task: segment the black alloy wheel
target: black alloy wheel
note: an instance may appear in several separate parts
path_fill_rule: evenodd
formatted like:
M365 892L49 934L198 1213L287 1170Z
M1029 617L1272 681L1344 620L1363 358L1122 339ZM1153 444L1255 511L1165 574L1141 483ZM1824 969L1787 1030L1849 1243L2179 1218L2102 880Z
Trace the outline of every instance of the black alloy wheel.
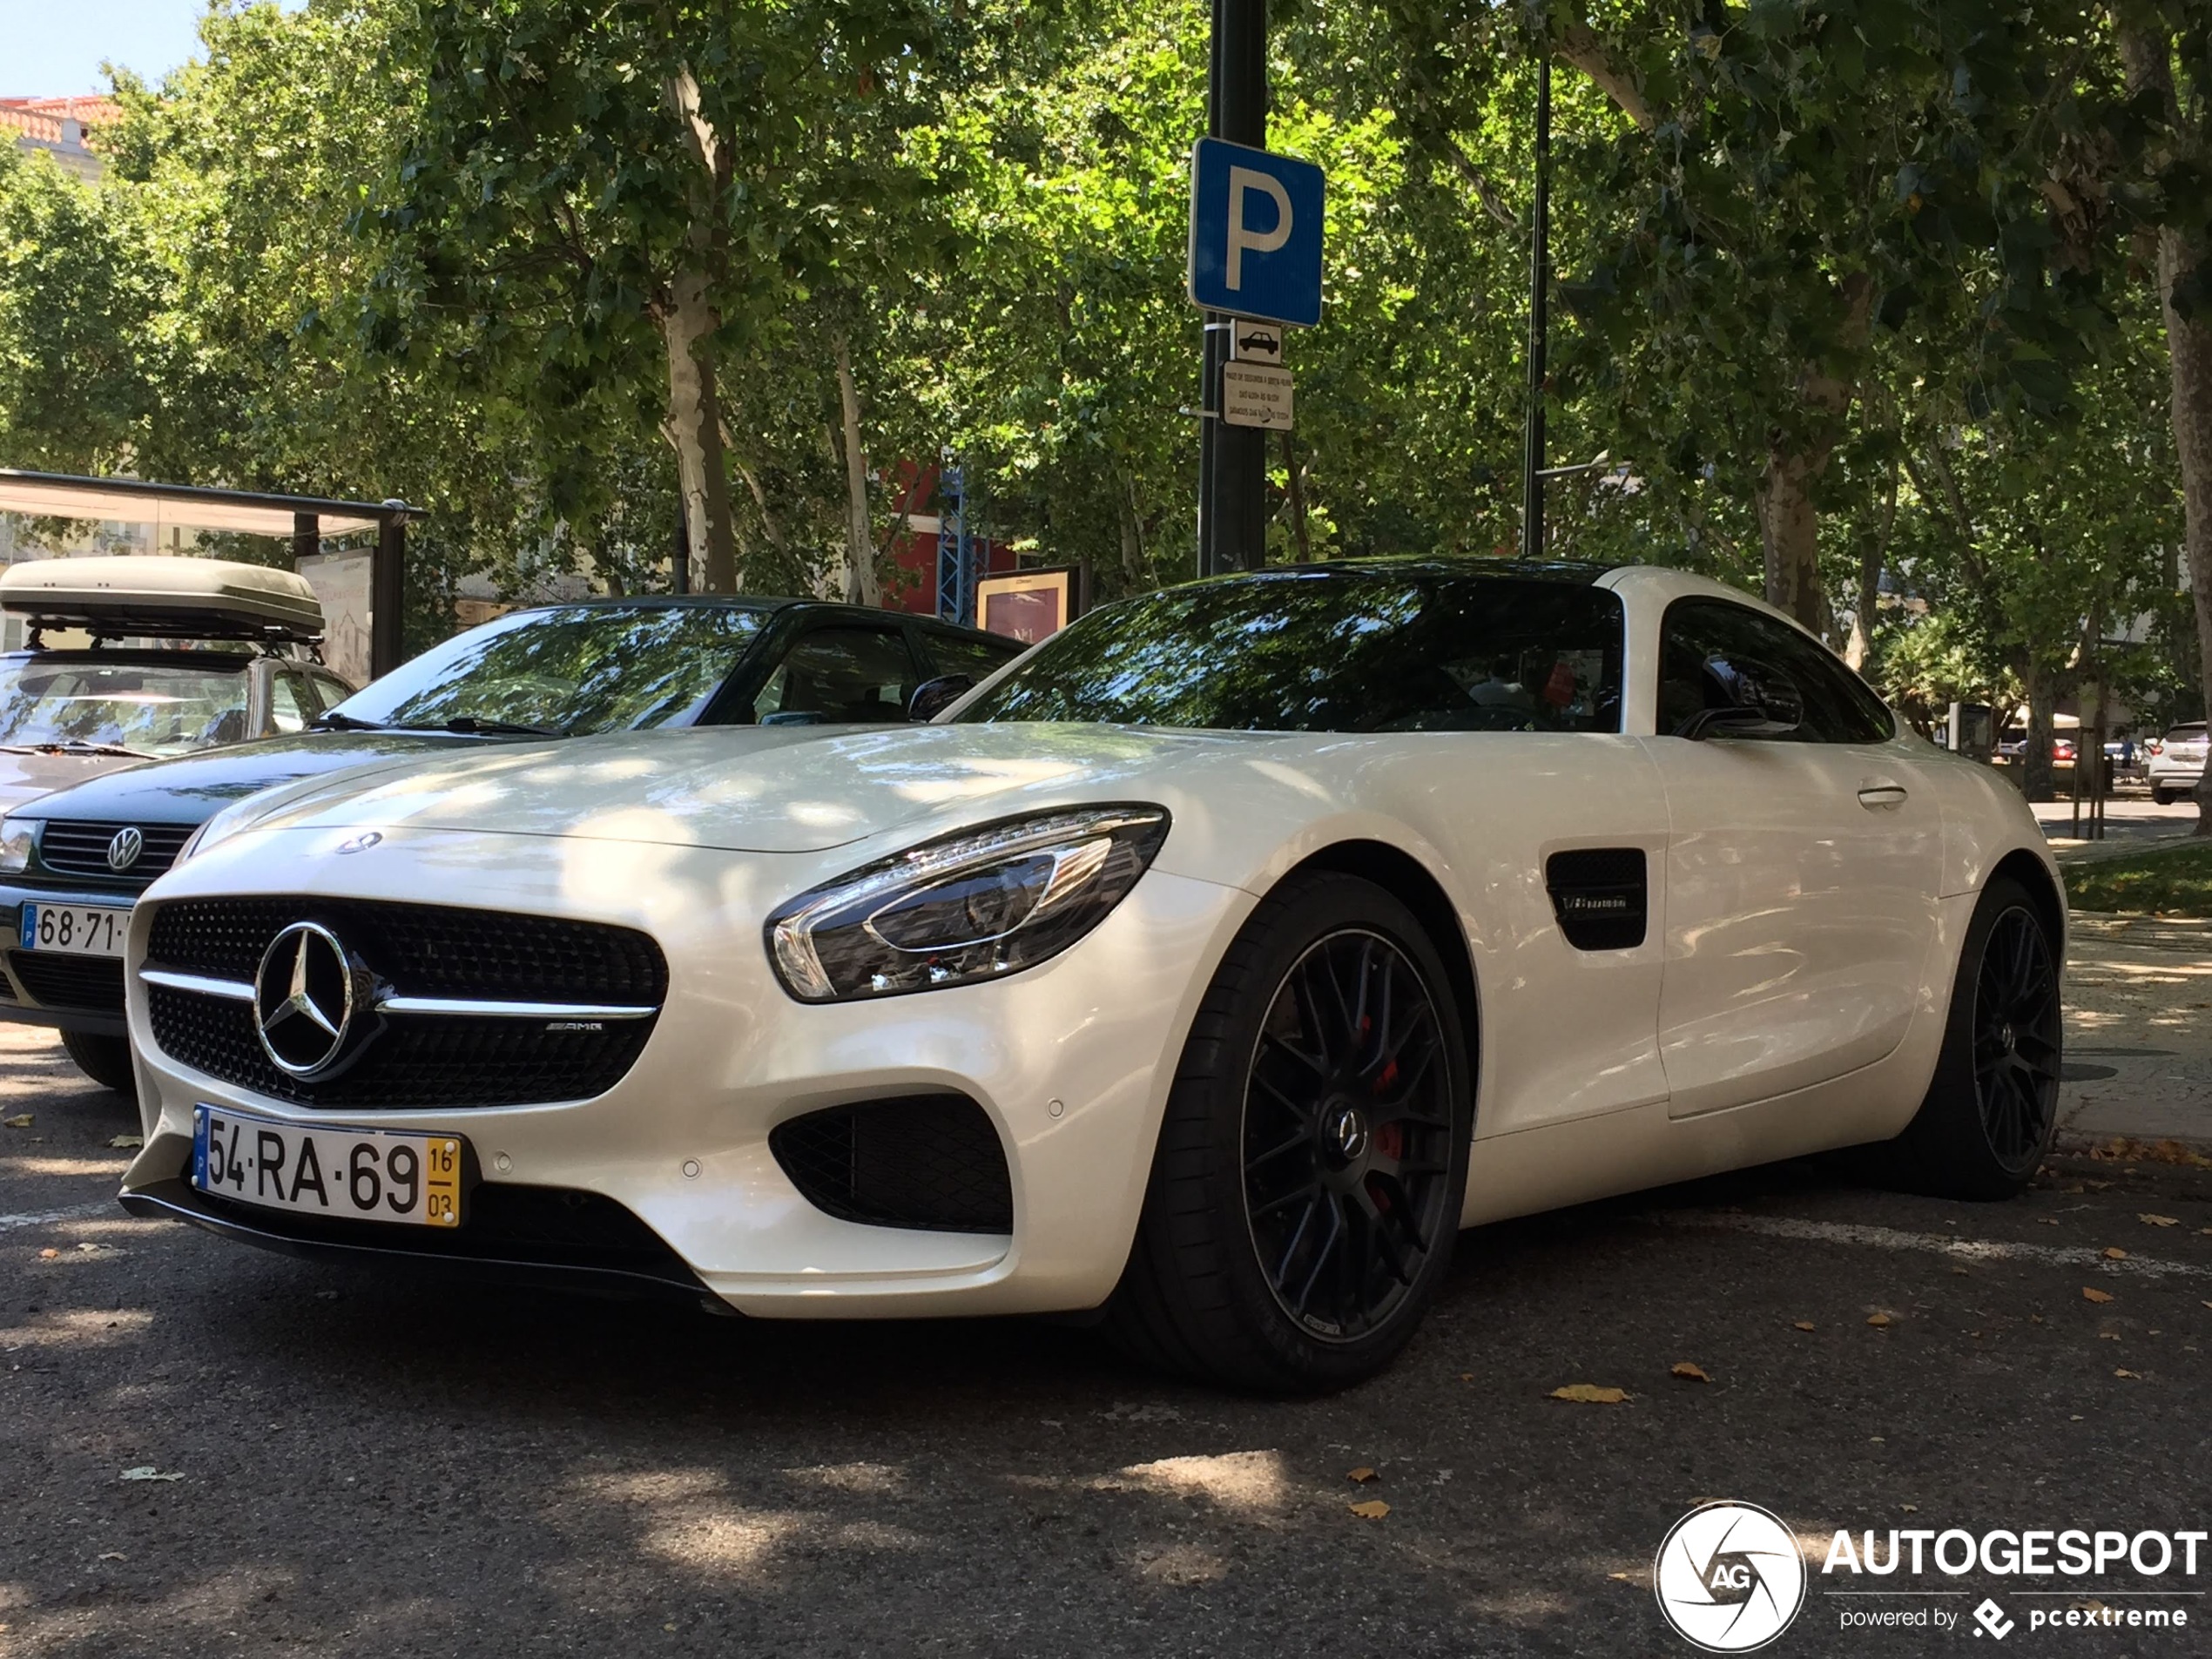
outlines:
M2009 1173L2029 1176L2040 1160L2055 1116L2060 1070L2061 1009L2059 979L2049 941L2037 916L2017 905L2000 914L1986 939L1975 991L1973 1070L1981 1123L1995 1160Z
M1408 1296L1439 1238L1458 1220L1446 1212L1453 1111L1437 1010L1421 974L1395 942L1374 931L1346 928L1312 943L1276 988L1247 1071L1242 1140L1244 1203L1251 1242L1269 1287L1284 1312L1324 1342L1355 1340L1385 1324Z
M2063 1039L2059 934L2048 907L2017 879L2000 875L1986 887L1966 931L1937 1062L1917 1114L1896 1139L1853 1152L1846 1162L1887 1184L1951 1197L1994 1201L2016 1195L2034 1175L2055 1133Z
M1144 1362L1218 1384L1270 1393L1310 1393L1351 1386L1380 1372L1412 1338L1448 1270L1462 1209L1473 1124L1474 1046L1467 1035L1462 999L1434 938L1403 900L1380 885L1343 872L1295 873L1259 903L1216 968L1177 1066L1129 1264L1105 1312L1108 1333Z

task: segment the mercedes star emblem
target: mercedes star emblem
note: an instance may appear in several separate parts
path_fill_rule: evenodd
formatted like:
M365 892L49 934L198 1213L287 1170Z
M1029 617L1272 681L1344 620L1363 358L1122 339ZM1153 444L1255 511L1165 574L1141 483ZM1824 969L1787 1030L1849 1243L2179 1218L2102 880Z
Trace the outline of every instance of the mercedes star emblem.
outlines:
M254 1011L260 1043L272 1062L287 1075L305 1079L329 1072L346 1055L355 1012L355 974L342 944L332 932L316 923L302 921L284 927L264 953L254 981Z
M144 835L136 826L125 826L111 838L106 851L105 859L111 869L118 873L127 871L138 862L144 850Z

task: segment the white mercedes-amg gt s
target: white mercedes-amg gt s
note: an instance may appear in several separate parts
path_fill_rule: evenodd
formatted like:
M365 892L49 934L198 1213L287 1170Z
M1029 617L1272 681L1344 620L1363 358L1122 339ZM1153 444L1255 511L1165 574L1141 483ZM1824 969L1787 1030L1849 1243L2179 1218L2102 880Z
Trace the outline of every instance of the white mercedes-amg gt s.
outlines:
M927 725L629 734L374 767L260 796L219 816L132 917L128 997L146 1133L122 1201L272 1248L678 1293L760 1317L846 1317L1093 1310L1157 1360L1244 1387L1324 1389L1370 1375L1409 1339L1463 1226L1764 1161L1873 1143L1898 1179L1964 1197L2006 1196L2033 1171L2054 1130L2065 902L2031 814L2000 776L1919 742L1816 638L1726 587L1667 570L1423 561L1302 567L1194 583L1105 608L1049 640Z

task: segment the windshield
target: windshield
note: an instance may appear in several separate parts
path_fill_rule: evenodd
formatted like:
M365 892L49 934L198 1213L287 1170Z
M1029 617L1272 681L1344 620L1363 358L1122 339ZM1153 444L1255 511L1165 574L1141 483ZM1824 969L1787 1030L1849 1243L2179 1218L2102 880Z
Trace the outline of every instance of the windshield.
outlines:
M956 717L961 722L1011 720L1108 722L1200 728L1291 731L1618 731L1622 614L1616 597L1579 583L1508 577L1339 568L1231 578L1163 590L1101 609L1056 635Z
M568 736L656 725L694 716L728 676L763 625L765 612L746 608L705 605L609 606L595 604L519 612L473 629L412 659L337 706L333 722L411 727L526 726Z
M144 755L170 756L246 738L247 658L230 654L179 652L176 665L42 660L37 657L0 661L0 744L19 745L78 744L121 748Z

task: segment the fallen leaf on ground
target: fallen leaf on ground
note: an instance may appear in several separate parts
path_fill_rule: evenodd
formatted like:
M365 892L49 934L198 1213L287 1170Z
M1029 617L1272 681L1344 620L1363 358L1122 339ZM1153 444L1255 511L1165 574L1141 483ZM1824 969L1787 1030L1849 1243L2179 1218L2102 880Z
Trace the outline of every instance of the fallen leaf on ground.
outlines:
M1797 1321L1793 1323L1793 1329L1802 1332L1810 1332L1815 1331L1816 1325L1811 1321Z
M39 1255L40 1259L57 1259L60 1253L57 1248L48 1247L41 1249Z
M1476 1379L1474 1372L1462 1372L1458 1374L1458 1379L1462 1382L1472 1382Z
M2101 1253L2106 1258L2117 1261L2127 1259L2128 1252L2123 1249L2117 1247L2107 1247Z
M2114 1298L2112 1293L2090 1287L2084 1287L2080 1293L2086 1300L2097 1304L2104 1304L2111 1302Z
M1634 1578L1631 1574L1624 1572L1615 1572L1608 1575L1610 1580L1620 1581L1634 1581Z
M32 1127L35 1120L35 1114L25 1113L10 1117L4 1120L6 1127L15 1129L27 1129Z
M111 1551L101 1553L97 1559L105 1561L119 1561L128 1559L122 1552Z
M2129 1379L2141 1379L2140 1373L2126 1368L2116 1368L2114 1373L2115 1378Z
M154 1465L134 1467L123 1471L118 1478L125 1481L179 1481L185 1478L181 1473L158 1471Z
M1901 1505L1902 1511L1908 1514L1918 1513L1918 1505L1909 1504Z
M1378 1499L1352 1503L1347 1507L1350 1514L1364 1520L1379 1520L1386 1516L1390 1512L1390 1505Z
M1550 1398L1576 1403L1616 1404L1625 1402L1629 1397L1625 1391L1618 1387L1578 1383L1562 1386L1551 1391Z
M1670 1374L1678 1379L1710 1383L1711 1379L1709 1374L1700 1366L1692 1362L1677 1362L1670 1368Z
M111 1149L128 1150L141 1148L144 1143L142 1136L135 1135L125 1135L113 1137L105 1144Z
M1868 1325L1878 1328L1889 1326L1893 1321L1892 1316L1885 1312L1876 1312L1869 1317L1865 1322Z
M1377 1471L1371 1467L1362 1466L1348 1471L1346 1478L1352 1482L1358 1484L1365 1484L1373 1482L1379 1479Z
M2180 1218L2152 1213L2144 1212L2138 1215L2139 1221L2146 1224L2162 1228L2178 1225Z

